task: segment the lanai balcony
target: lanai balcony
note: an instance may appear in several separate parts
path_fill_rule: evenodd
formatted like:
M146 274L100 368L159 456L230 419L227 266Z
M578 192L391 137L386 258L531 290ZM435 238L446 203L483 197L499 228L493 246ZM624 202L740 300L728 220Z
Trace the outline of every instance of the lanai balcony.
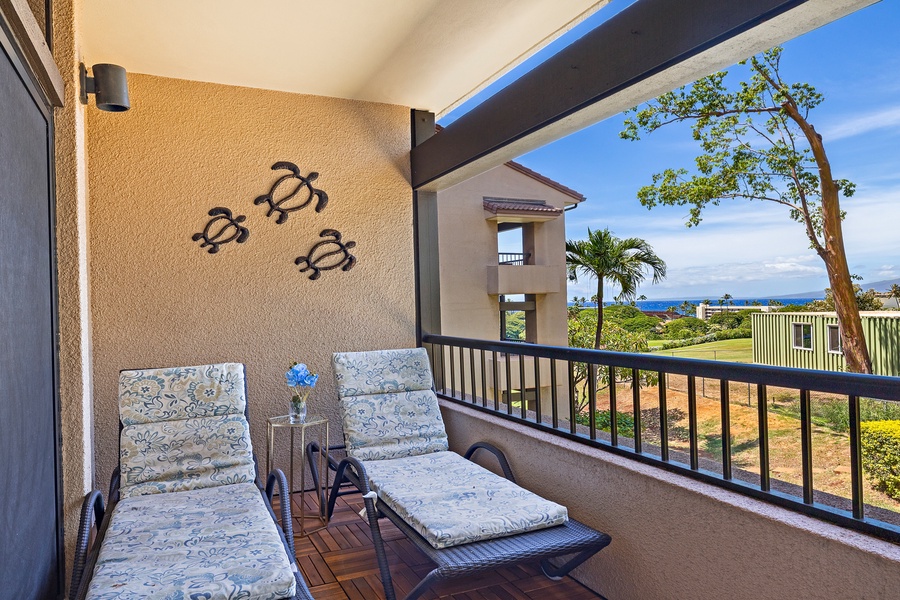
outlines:
M900 547L893 517L869 505L861 474L857 411L860 398L900 401L896 380L750 367L450 338L441 326L440 267L454 257L438 250L436 193L551 141L869 4L868 0L764 0L752 2L641 0L436 134L434 120L606 2L599 1L442 3L413 0L335 8L332 3L136 3L0 0L2 51L34 114L3 124L2 133L37 123L46 170L26 179L51 184L36 201L46 212L17 211L16 232L42 215L48 259L35 262L47 278L46 397L24 405L2 447L18 486L2 516L10 527L28 523L34 541L6 545L0 567L15 598L63 598L82 496L91 488L103 488L117 461L116 373L121 369L234 360L247 363L251 431L256 449L265 448L265 418L287 412L283 370L295 359L316 366L323 376L312 409L340 423L329 359L334 352L423 345L429 350L453 450L486 438L505 449L524 486L568 506L573 516L613 535L613 544L557 585L528 570L500 573L499 591L445 590L444 598L504 597L713 598L890 598L900 586ZM844 397L851 426L846 461L850 484L845 495L822 491L811 405L819 391ZM355 517L347 510L326 534L301 540L310 559L302 566L318 598L377 597L374 567L363 550L349 559L363 584L333 587L313 556L350 548L342 530ZM794 474L767 468L767 388L797 389L800 398ZM122 63L128 71L132 110L115 115L81 103L80 64ZM281 176L298 177L285 163L293 164L305 182L328 196L297 211L279 212L272 197ZM718 454L702 454L696 444L700 410L713 411L722 441ZM569 378L584 363L623 372L606 391ZM756 428L753 439L732 439L731 420L746 388ZM227 241L205 229L224 208L249 233ZM632 388L614 384L644 370L682 388L685 404L665 385ZM338 244L358 260L329 265L314 251L318 243ZM734 463L735 445L756 450L757 471ZM588 395L586 425L572 412L573 387ZM687 424L677 434L665 418L671 408L683 410ZM46 440L28 435L25 426L46 420ZM618 413L630 414L631 436L618 430ZM9 567L22 557L43 572ZM38 459L45 475L39 490L32 476ZM657 409L652 437L640 425ZM606 410L613 426L606 432L595 417ZM703 387L716 381L716 397L703 399ZM7 281L29 283L37 268ZM15 243L3 258L31 250ZM415 556L403 560L415 574Z

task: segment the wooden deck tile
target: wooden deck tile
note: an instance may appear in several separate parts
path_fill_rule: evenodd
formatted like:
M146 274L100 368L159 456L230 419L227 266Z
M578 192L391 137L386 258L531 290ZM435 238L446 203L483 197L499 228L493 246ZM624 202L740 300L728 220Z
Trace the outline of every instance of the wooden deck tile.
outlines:
M368 523L357 514L363 505L360 495L347 495L336 499L335 513L327 529L303 537L294 535L298 562L315 600L383 600L384 596ZM569 577L555 582L543 576L537 564L525 564L491 570L478 575L441 582L421 596L425 600L592 600L600 597ZM386 520L381 520L381 530L398 598L403 598L435 565L411 543L402 532ZM303 499L309 512L316 511L314 494L306 493L304 498L298 493L293 498L294 515L299 514L299 502Z

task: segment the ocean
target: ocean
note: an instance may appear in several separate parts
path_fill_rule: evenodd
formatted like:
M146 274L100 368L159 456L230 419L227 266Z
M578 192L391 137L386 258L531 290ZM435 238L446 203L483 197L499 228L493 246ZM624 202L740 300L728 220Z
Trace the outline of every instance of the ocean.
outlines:
M636 301L634 305L642 311L661 312L672 306L679 307L686 300L682 299L677 299L673 300L650 300ZM731 300L737 306L752 306L753 302L758 302L765 306L769 302L770 298L743 298ZM792 304L800 304L802 305L821 298L800 298L778 299L778 301L785 305ZM697 305L702 302L703 298L697 299L687 299L687 302ZM718 306L718 299L708 298L712 306ZM612 302L604 302L604 306L608 306L616 303ZM588 306L594 306L593 302L585 305Z

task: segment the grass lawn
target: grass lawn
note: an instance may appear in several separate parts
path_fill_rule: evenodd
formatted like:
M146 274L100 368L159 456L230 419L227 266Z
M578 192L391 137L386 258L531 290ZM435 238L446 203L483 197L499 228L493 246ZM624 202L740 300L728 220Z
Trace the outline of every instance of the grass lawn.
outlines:
M653 350L652 354L690 358L748 363L752 362L752 339L748 338L718 341L680 348L676 348L665 350Z

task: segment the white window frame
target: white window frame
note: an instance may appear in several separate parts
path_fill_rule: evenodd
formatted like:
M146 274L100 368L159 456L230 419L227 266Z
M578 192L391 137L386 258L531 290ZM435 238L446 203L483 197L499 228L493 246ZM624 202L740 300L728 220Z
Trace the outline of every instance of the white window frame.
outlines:
M814 351L814 343L813 324L806 322L793 322L791 325L791 340L793 349L809 351ZM801 345L797 345L797 337L796 335L797 327L809 327L809 337L810 345L808 348ZM801 340L805 337L801 334Z
M836 324L826 324L826 341L828 353L843 355L842 342L840 331L840 326ZM837 331L837 347L835 350L832 346L831 341L832 340L831 335L832 330Z

